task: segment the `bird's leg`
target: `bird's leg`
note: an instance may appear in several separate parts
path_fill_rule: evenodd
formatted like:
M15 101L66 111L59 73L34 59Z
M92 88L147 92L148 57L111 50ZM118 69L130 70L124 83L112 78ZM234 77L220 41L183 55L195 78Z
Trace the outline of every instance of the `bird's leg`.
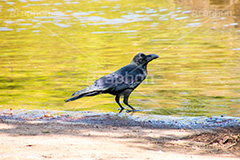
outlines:
M135 113L133 112L137 112L136 111L132 106L128 104L128 101L129 95L124 95L124 101L123 99L124 104L125 104L133 110L127 110L127 113L131 112Z
M122 106L119 101L120 95L116 95L115 100L120 107L120 109L119 113L120 113L126 108L122 107Z

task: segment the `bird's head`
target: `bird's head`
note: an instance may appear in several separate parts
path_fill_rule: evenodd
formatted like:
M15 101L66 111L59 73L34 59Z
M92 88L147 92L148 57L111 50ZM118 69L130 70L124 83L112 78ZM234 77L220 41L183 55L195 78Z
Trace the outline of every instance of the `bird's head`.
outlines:
M158 58L159 56L155 54L146 55L143 53L138 53L133 59L131 63L134 63L138 65L146 65L147 64L154 59Z

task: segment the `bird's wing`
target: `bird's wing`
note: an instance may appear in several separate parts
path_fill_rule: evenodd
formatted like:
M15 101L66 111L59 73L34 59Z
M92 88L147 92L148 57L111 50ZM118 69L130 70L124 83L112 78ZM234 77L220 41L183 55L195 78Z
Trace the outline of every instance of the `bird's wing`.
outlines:
M124 90L130 88L134 89L135 88L146 78L146 72L145 74L143 69L137 67L136 65L132 65L130 64L108 75L104 76L99 79L95 81L94 86L96 86L98 89L103 90L119 91Z

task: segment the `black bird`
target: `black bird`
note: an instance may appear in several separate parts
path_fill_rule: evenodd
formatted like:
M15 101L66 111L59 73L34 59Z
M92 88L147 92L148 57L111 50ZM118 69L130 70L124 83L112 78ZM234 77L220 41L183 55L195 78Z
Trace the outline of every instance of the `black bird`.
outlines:
M73 101L80 98L88 96L92 96L104 93L108 93L116 96L115 100L120 107L120 112L118 113L120 113L126 108L123 108L119 101L121 95L125 96L124 97L123 101L126 105L132 109L131 112L136 112L136 111L132 106L128 104L128 100L129 96L134 89L146 78L147 74L147 64L154 59L158 58L159 56L155 54L146 55L143 53L138 53L133 59L130 64L129 64L114 72L108 75L102 77L95 81L94 84L82 90L76 92L72 94L72 96L76 96L65 100L65 102Z

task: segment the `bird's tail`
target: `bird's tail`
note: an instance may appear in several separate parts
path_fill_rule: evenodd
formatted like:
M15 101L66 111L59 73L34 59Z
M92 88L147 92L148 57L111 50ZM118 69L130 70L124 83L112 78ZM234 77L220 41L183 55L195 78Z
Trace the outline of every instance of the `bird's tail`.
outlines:
M87 96L91 96L96 95L101 93L102 92L97 90L93 87L95 86L90 86L82 90L76 92L71 95L76 97L73 97L65 100L65 102L73 101L80 98ZM76 94L77 96L75 96Z

